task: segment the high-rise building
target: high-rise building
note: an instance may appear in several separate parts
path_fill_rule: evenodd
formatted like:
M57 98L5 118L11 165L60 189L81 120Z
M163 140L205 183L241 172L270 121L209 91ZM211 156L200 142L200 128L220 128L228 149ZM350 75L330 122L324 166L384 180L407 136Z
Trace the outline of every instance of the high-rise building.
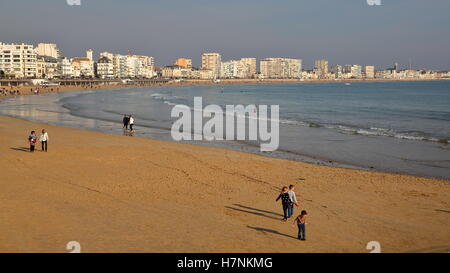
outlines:
M174 65L179 66L185 68L192 68L192 59L184 58L178 58L174 64Z
M62 55L56 44L52 43L39 43L36 48L36 52L38 56L42 56L51 57L55 59L59 59L63 56L60 55Z
M92 49L88 49L86 52L86 57L91 61L93 61L93 51Z
M221 62L221 55L218 53L203 53L202 56L202 62L201 66L202 70L209 70L213 71L214 77L218 77L220 76Z
M373 66L365 66L365 77L369 79L371 79L375 78L375 67Z
M256 58L241 58L240 60L242 67L242 78L251 78L255 77L257 71L256 70L256 66L257 66L256 62Z
M35 50L33 45L21 43L22 44L6 44L0 42L0 71L2 71L7 75L18 78L26 78L35 77L37 72L37 58Z
M322 60L316 60L315 63L315 67L314 69L319 79L325 79L329 77L328 72L328 66L329 68L328 60L324 59L320 59Z
M339 79L341 79L342 78L343 70L341 65L335 64L337 65L335 65L331 68L331 72L334 76L334 78Z
M362 77L362 66L358 65L352 65L351 70L351 77L357 79L363 78Z
M260 70L262 78L281 78L279 79L288 78L300 78L301 76L302 63L300 59L280 58L266 58L260 61Z

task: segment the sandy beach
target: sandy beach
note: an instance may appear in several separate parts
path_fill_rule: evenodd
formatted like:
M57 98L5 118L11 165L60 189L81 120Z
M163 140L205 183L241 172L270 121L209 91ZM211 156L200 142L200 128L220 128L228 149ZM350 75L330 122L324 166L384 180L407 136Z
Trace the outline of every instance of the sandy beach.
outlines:
M369 252L365 245L370 241L379 241L383 252L450 252L450 184L446 181L408 176L328 167L200 146L175 143L53 126L0 116L0 235L0 252L67 252L66 245L68 241L79 241L82 252ZM281 204L274 202L282 185L294 184L302 209L308 210L307 241L296 240L297 228L281 221L282 215ZM50 139L48 152L28 152L27 136L31 130L39 131L43 128L47 129Z

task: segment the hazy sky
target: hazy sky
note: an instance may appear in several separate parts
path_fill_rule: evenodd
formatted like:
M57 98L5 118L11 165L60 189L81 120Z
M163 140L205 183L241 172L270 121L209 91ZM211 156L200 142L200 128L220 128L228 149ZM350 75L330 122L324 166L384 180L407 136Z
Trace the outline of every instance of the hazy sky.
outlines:
M189 57L198 65L201 53L209 51L221 53L224 60L245 57L291 57L303 59L304 67L311 68L315 59L328 58L331 64L373 64L380 68L390 67L395 60L402 66L408 66L410 58L414 68L450 69L450 0L382 0L382 6L369 6L365 0L81 0L81 6L68 6L65 0L0 0L0 41L9 43L22 41L35 44L39 42L56 42L66 57L82 56L87 48L94 48L95 54L104 51L126 54L128 49L137 54L154 56L158 65L172 64L177 57Z

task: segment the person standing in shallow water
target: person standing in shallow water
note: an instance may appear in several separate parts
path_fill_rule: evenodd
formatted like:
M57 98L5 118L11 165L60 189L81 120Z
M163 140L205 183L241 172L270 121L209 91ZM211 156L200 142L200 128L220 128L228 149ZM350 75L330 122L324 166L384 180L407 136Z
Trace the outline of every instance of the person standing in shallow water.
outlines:
M123 120L123 128L124 130L128 130L129 118L129 116L128 115L124 115Z
M45 129L42 129L41 135L40 138L41 146L41 150L47 152L48 144L49 137L48 134Z
M130 115L129 118L129 124L130 130L131 132L135 131L133 129L134 123L134 119L133 115Z
M288 217L288 211L291 203L290 200L288 192L288 187L284 186L283 185L281 192L277 198L276 201L280 200L280 199L282 200L282 204L283 212L284 216L283 221L287 221Z
M29 143L30 147L30 149L29 147L30 152L34 152L35 148L36 140L36 136L35 131L31 131L31 133L28 138Z

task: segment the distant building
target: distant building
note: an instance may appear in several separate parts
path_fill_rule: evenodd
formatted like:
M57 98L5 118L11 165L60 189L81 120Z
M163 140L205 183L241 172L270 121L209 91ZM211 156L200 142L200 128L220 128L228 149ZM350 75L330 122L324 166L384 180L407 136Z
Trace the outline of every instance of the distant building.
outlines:
M192 59L184 58L178 58L174 64L174 65L179 66L185 68L192 68Z
M240 60L242 67L242 72L241 77L244 78L254 78L256 75L257 71L257 67L256 58L241 58Z
M359 79L363 78L362 77L362 66L358 65L353 65L351 68L351 72L352 78Z
M71 60L72 65L73 69L73 77L94 77L94 64L89 58L85 57L76 57Z
M199 73L199 78L202 79L214 79L216 76L215 71L207 69L200 69L198 73Z
M339 79L343 78L343 69L341 65L335 64L337 65L335 65L331 68L331 72L334 76L335 79Z
M52 43L39 43L36 48L36 52L38 56L42 56L51 57L55 59L59 59L63 56L62 55L56 44Z
M58 59L48 56L37 56L37 70L36 77L40 78L44 78L51 79L61 76Z
M315 63L315 67L314 69L317 75L318 79L325 79L329 78L329 71L328 73L329 65L328 60L324 59L320 59L322 60L316 60Z
M103 56L99 58L97 62L97 76L100 78L105 79L114 78L114 66L112 60L105 56Z
M365 66L365 77L368 79L374 79L375 77L375 67L373 66Z
M127 55L116 54L108 52L102 52L99 56L108 58L111 62L113 78L153 78L156 74L154 64L154 58L149 56L137 55L132 55L131 53Z
M29 78L36 77L37 69L37 56L35 51L33 45L21 43L22 44L6 44L0 42L0 71L4 71L5 75L17 78Z
M86 57L91 61L95 60L93 58L93 51L92 49L88 49L86 52Z
M202 56L201 69L204 70L210 70L214 73L213 78L218 77L220 76L221 62L221 55L218 53L203 53Z
M300 59L280 58L266 58L260 61L260 70L262 78L277 79L301 78L302 63Z

